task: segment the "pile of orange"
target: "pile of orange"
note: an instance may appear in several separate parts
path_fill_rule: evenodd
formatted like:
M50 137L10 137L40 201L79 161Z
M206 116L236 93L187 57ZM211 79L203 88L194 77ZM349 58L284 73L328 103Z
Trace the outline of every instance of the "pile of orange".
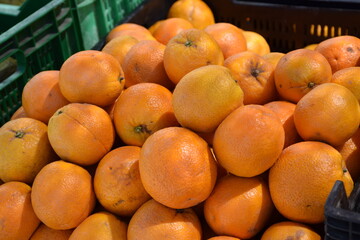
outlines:
M320 239L324 232L323 227L325 202L336 180L343 180L347 195L351 193L354 183L360 176L360 130L360 39L353 36L337 36L316 44L314 51L305 47L284 53L272 52L264 37L257 33L243 30L230 23L216 23L210 8L202 0L177 0L170 9L167 17L148 28L134 23L124 23L113 29L108 35L106 44L101 51L89 50L76 53L66 60L59 71L44 71L34 76L25 86L22 97L22 107L0 129L0 240L47 239L84 239L173 240L306 239Z

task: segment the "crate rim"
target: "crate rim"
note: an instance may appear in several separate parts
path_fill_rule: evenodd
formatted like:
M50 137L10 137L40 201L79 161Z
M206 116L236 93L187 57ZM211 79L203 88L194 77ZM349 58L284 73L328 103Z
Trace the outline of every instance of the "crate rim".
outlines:
M342 208L341 206L337 206L337 203L342 200L338 198L339 192L344 192L345 194L345 189L343 181L339 180L337 180L334 184L331 192L329 195L325 204L325 209L324 214L326 218L334 218L353 223L358 224L360 224L360 215L359 213L354 211L354 210ZM354 193L355 188L359 186L360 182L356 182L354 185L354 189L352 191L351 195L344 200L348 202L348 204L350 199Z
M351 9L355 7L360 7L360 1L342 0L295 0L291 1L283 0L255 0L251 1L243 0L229 0L231 3L236 4L242 4L258 6L260 5L270 7L284 7L307 8L323 8L327 9L338 10ZM335 4L343 4L340 8Z
M52 0L52 1L42 7L37 11L33 13L27 17L17 24L7 30L0 35L0 44L1 44L8 40L12 37L18 32L24 29L30 25L36 20L43 16L52 11L52 9L62 4L65 0Z

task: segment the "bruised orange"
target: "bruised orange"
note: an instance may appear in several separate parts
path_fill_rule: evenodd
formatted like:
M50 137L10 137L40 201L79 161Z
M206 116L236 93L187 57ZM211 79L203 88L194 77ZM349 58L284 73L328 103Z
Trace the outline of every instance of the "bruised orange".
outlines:
M319 52L326 58L330 65L333 73L339 70L344 68L358 66L360 62L360 39L355 36L346 35L342 35L344 36L339 36L330 38L322 41L316 46L315 51Z
M265 60L259 55L255 53L249 51L245 51L234 55L228 58L224 62L224 66L230 69L233 76L237 82L240 86L244 93L244 104L264 104L268 102L276 99L277 95L277 91L275 86L274 77L274 70L273 65Z
M270 225L272 226L268 227L261 237L261 240L283 239L297 239L316 240L320 240L322 239L320 235L314 231L311 227L307 226L307 225L296 222L290 221L283 221Z
M111 151L102 158L97 167L94 178L94 190L98 200L103 207L112 213L123 216L130 216L145 202L150 199L150 195L145 190L140 178L139 169L140 147L132 146L122 146Z

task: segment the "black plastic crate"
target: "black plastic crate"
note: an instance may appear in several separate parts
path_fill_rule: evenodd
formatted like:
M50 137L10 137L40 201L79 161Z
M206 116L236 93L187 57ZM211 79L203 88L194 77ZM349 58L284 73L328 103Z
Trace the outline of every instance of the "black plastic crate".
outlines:
M217 22L229 22L245 30L257 32L266 38L271 48L271 51L283 52L284 53L295 49L302 48L310 44L317 43L331 37L342 35L352 35L360 37L360 1L340 0L295 0L291 1L279 0L255 0L251 1L231 0L204 0L213 11Z
M325 205L325 240L356 240L360 239L360 196L360 182L358 181L356 182L353 190L348 199L346 195L344 185L342 181L336 181L332 190L329 196Z
M125 17L122 21L118 22L118 24L129 22L139 24L147 28L149 27L157 21L167 18L167 14L171 6L176 0L145 0L141 5L137 7L135 11ZM105 37L101 38L93 48L93 49L100 50L105 44Z

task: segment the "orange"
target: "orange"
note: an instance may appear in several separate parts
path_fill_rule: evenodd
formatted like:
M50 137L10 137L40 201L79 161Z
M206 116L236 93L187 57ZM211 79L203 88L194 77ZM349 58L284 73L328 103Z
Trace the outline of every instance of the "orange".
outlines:
M217 173L216 163L208 145L203 139L193 132L187 129L178 127L169 127L160 130L151 135L145 142L141 150L139 164L140 174L145 190L157 201L165 206L177 209L181 209L194 206L205 200L210 194L215 184Z
M39 73L34 76L28 81L24 87L22 94L22 105L28 117L36 119L43 122L47 124L50 118L56 111L58 109L64 106L70 102L62 95L59 86L59 71L50 70L48 71L43 71Z
M163 64L164 58L165 45L153 40L145 40L137 43L129 50L125 56L122 66L125 76L125 84L126 88L136 84L145 82L152 83L156 83L161 85L171 90L174 88L174 84L170 80L168 77Z
M187 20L182 18L169 18L161 21L157 27L156 25L156 29L152 33L156 40L165 45L169 42L169 40L181 32L182 30L194 28L192 24Z
M346 35L334 37L321 41L315 49L315 51L319 52L326 58L330 65L333 73L341 69L349 67L353 67L359 65L360 55L360 38L353 36Z
M244 239L252 238L264 228L270 218L274 208L266 182L260 177L245 178L235 176L230 174L220 179L216 185L211 195L205 200L204 209L205 218L210 227L219 235L226 235Z
M115 27L117 31L122 30L128 30L132 29L135 30L139 30L143 28L143 26L136 23L126 22L127 23L123 23L118 25L114 27L115 30Z
M31 187L24 183L15 181L11 181L0 185L0 218L1 240L28 240L32 234L36 229L40 222L38 218L35 214L31 204Z
M211 65L223 65L224 57L221 49L214 38L203 30L193 29L188 29L181 32L170 40L166 46L164 54L164 66L167 74L172 82L176 84L181 80L181 78L191 71L202 66Z
M256 32L252 31L243 31L244 36L246 40L247 48L248 51L256 53L262 56L266 54L270 53L270 47L267 41L263 36Z
M95 195L93 191L92 179L89 173L83 168L77 165L62 161L55 161L47 165L39 172L34 181L31 194L32 205L36 214L43 223L56 230L68 230L76 227L89 216L93 209L95 204Z
M196 0L180 0L174 2L170 8L168 12L168 18L172 18L176 17L185 19L191 22L194 27L198 29L203 29L209 25L214 24L215 22L214 16L212 11L206 3L202 1Z
M327 198L336 180L344 181L347 197L353 189L353 182L347 169L340 153L333 147L325 143L313 141L303 141L292 145L284 149L279 158L271 168L269 174L269 186L272 199L277 210L286 218L290 220L312 224L324 222L324 206Z
M306 94L319 85L323 83L330 82L332 76L331 67L324 56L315 51L306 49L298 49L286 53L279 61L275 69L274 74L275 82L278 93L284 99L296 103Z
M132 23L124 23L115 27L110 31L106 37L106 42L109 42L115 38L123 36L129 36L133 37L139 41L144 40L155 40L155 39L152 35L148 29L138 24Z
M216 158L221 166L234 175L245 177L252 177L260 174L266 171L272 166L283 150L285 135L283 126L278 116L272 110L260 105L246 105L238 108L228 115L215 131L213 142L213 147Z
M283 125L285 132L285 139L284 148L288 146L297 142L302 141L301 137L299 135L295 126L294 119L294 113L296 106L296 104L286 101L273 101L263 105L267 107L276 113Z
M337 146L342 144L350 138L355 133L359 126L360 120L360 111L359 102L349 89L341 85L333 83L324 83L314 89L302 98L297 104L294 113L294 120L296 128L300 136L305 140L314 140L326 142L333 146Z
M124 59L126 54L135 44L139 42L136 38L135 38L131 36L125 35L116 38L112 40L105 44L101 51L109 54L116 58L118 62L122 65Z
M262 58L269 62L273 65L274 69L276 68L277 64L281 58L282 57L286 54L285 53L277 52L272 52L262 55Z
M353 134L351 138L341 145L335 148L339 151L343 158L345 162L347 168L351 176L354 181L360 178L360 131L358 128L357 131Z
M224 63L224 66L230 69L234 77L237 81L241 88L244 92L244 104L264 104L275 99L277 97L277 93L274 81L274 70L273 65L265 60L259 55L252 52L247 51L232 56L226 59Z
M94 178L94 188L97 199L105 209L117 215L131 216L143 203L151 198L144 188L140 178L139 169L140 147L132 146L123 146L113 150L104 156L97 166Z
M6 122L0 129L0 179L5 182L12 181L19 181L31 184L37 174L46 164L55 159L56 157L48 139L48 128L43 122L30 118L19 118Z
M105 110L92 104L72 103L61 108L50 118L48 126L48 136L52 147L61 159L82 165L89 165L97 163L111 148L114 142L115 134L114 126L110 117Z
M117 98L113 104L112 102L112 104L102 108L109 114L109 115L112 121L113 121L113 119L114 115L113 115L116 102L117 102L118 98Z
M78 52L69 57L63 64L60 69L60 73L59 84L61 92L66 99L71 102L88 103L100 106L107 106L114 102L121 92L124 86L124 77L122 69L116 58L111 55L104 52L93 50L87 50Z
M300 223L289 221L281 221L283 222L276 223L267 228L265 232L261 235L261 240L283 239L291 239L322 240L321 236L308 226Z
M216 40L220 47L223 53L225 59L231 56L236 54L247 50L247 45L245 37L242 30L236 26L230 23L220 22L208 26L204 29L207 33L211 35Z
M186 74L176 86L173 92L173 97L172 101L176 118L182 126L193 130L197 132L214 132L217 127L223 120L223 119L235 109L243 104L243 97L244 95L242 90L226 67L215 65L210 65L208 66L200 67Z
M238 238L227 236L214 236L216 237L212 237L206 240L241 240Z
M201 224L196 214L191 208L181 209L175 209L169 208L157 202L153 198L142 205L135 213L130 220L128 227L128 240L144 240L167 239L182 239L201 240L202 234Z
M10 119L11 120L18 119L16 118L28 117L23 107L24 106L20 106L12 115Z
M110 213L102 211L103 212L98 212L93 214L88 217L78 226L74 230L69 239L70 240L89 240L87 239L96 240L108 240L106 239L127 240L127 224L123 221L118 218L114 215Z
M149 27L148 28L149 31L152 35L155 31L163 21L167 20L165 19L161 19L163 20L159 20L154 23Z
M153 133L163 128L178 125L178 123L175 117L172 105L172 94L169 90L162 86L154 83L139 83L128 88L122 93L115 105L114 110L114 124L117 132L121 139L128 145L142 146L145 140Z
M305 49L314 50L315 50L315 48L319 45L316 43L314 44L309 44L304 47Z
M68 240L73 230L58 230L52 229L45 225L46 224L41 223L29 240Z
M332 79L331 82L339 84L344 86L348 88L355 96L358 100L360 103L360 67L350 67L339 70L332 75Z

